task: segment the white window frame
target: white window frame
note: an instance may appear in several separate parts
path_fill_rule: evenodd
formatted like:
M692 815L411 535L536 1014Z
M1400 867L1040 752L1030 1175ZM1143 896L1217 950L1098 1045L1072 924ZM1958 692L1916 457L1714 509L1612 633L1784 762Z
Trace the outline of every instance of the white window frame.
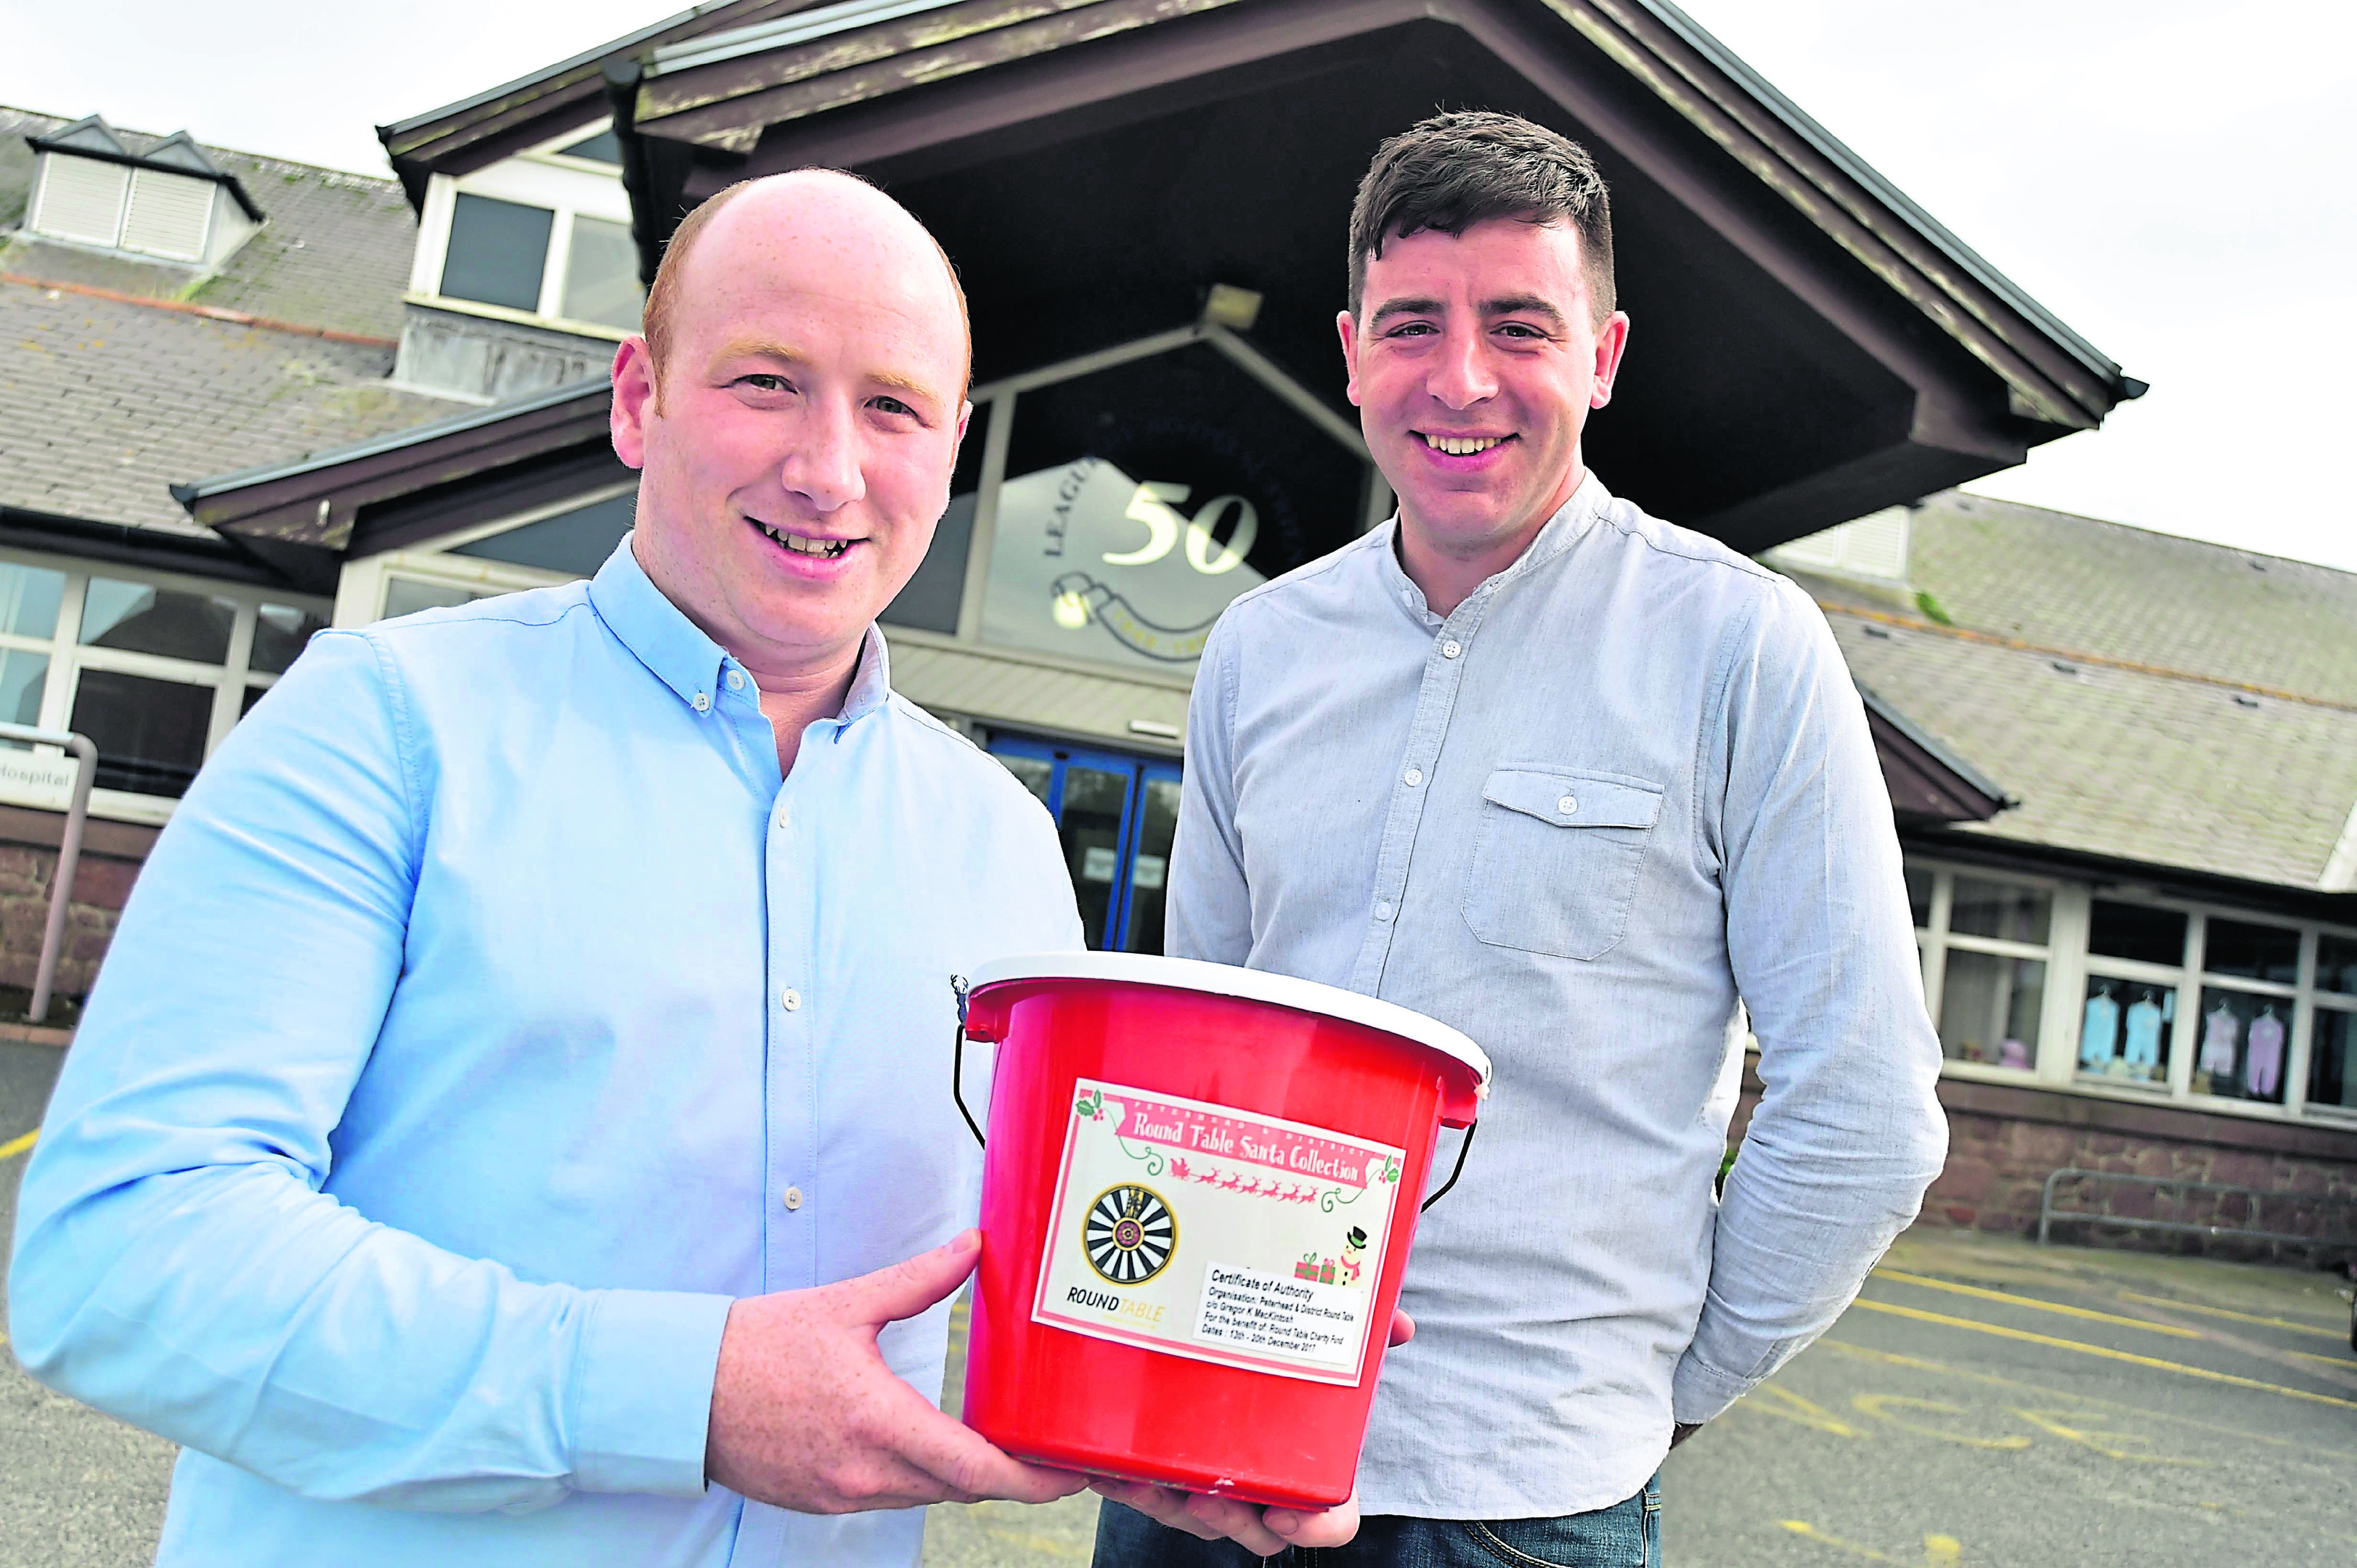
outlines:
M1969 1061L1946 1056L1943 1043L1943 1075L2024 1085L2052 1079L2059 1018L2058 983L2068 965L2062 961L2074 931L2083 943L2084 898L2074 900L2072 886L2057 878L1909 855L1906 869L1932 875L1932 888L1927 926L1915 929L1923 974L1926 1009L1936 1035L1940 1024L1949 951L1961 950L2040 961L2046 967L2036 1042L2028 1068L2011 1068L1999 1063ZM2047 894L2050 903L2048 941L2043 945L1952 932L1949 929L1954 878L1959 875L1986 882L2026 887Z
M341 571L332 624L339 628L361 626L384 618L385 599L393 577L436 586L463 589L483 596L557 585L580 579L573 575L450 553L471 543L637 491L633 478L602 486L479 524L456 530L422 543L348 562Z
M562 155L555 150L611 126L603 119L463 177L431 174L420 212L420 227L406 301L429 307L619 342L636 330L563 316L564 285L578 217L630 225L633 218L619 168ZM550 211L553 216L536 309L529 311L441 295L440 285L458 194L477 195Z
M68 728L81 673L85 669L115 671L212 689L212 705L204 750L208 758L242 716L247 693L273 686L279 675L248 670L259 610L264 605L291 607L327 618L333 606L315 596L278 591L210 578L22 549L0 549L0 563L60 573L65 578L54 629L48 639L0 633L0 648L44 655L48 659L38 724L47 728ZM223 662L217 664L86 646L79 641L89 582L93 576L230 600L238 606ZM168 820L178 804L176 798L99 788L91 793L91 814L123 822L157 825ZM20 802L39 810L52 807L48 800L27 798ZM37 754L59 757L57 748L37 747Z

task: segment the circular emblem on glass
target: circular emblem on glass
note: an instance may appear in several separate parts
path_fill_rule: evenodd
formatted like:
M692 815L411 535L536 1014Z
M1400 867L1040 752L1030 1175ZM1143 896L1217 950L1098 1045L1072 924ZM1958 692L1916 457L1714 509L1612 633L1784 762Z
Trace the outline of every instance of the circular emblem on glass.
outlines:
M1083 1222L1083 1246L1092 1269L1108 1283L1123 1285L1140 1284L1161 1272L1175 1250L1177 1237L1175 1219L1160 1196L1140 1185L1125 1184L1107 1189L1090 1205Z

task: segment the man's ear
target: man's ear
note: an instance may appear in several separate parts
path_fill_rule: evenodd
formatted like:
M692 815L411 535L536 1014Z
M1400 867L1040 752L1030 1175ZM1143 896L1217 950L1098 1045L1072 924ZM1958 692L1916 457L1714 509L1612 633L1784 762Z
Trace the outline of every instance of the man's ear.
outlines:
M1631 317L1624 312L1616 311L1598 330L1596 337L1596 355L1590 401L1591 409L1600 409L1608 404L1612 395L1614 382L1626 349L1631 327Z
M609 419L612 444L617 456L625 466L634 469L644 468L648 419L657 413L655 373L651 353L644 337L634 336L624 340L618 350L611 371L613 392Z
M1357 357L1357 329L1354 315L1350 309L1338 313L1336 323L1346 364L1347 381L1346 395L1352 405L1361 406Z

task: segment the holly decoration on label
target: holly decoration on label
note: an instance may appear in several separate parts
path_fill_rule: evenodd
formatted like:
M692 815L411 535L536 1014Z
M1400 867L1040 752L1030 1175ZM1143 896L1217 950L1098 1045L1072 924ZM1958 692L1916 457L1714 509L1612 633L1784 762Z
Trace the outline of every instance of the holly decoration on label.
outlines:
M1396 1182L1401 1173L1401 1167L1396 1159L1386 1157L1383 1167L1380 1174L1380 1179L1387 1184Z
M1097 1089L1080 1098L1076 1105L1076 1113L1084 1119L1100 1122L1104 1120L1103 1089Z

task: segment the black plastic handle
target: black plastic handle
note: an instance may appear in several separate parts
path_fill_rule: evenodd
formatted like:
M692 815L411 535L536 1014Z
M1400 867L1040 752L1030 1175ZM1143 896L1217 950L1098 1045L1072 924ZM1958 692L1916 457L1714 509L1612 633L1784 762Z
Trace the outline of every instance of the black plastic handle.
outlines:
M1458 1154L1451 1175L1447 1182L1425 1199L1418 1209L1420 1214L1426 1211L1457 1184L1463 1171L1466 1156L1478 1126L1477 1122L1469 1124L1464 1130L1464 1136L1460 1143Z
M955 997L957 1019L953 1039L952 1096L958 1109L979 1145L986 1147L985 1136L963 1099L963 1048L966 1041L969 983L964 976L952 974L951 983Z

